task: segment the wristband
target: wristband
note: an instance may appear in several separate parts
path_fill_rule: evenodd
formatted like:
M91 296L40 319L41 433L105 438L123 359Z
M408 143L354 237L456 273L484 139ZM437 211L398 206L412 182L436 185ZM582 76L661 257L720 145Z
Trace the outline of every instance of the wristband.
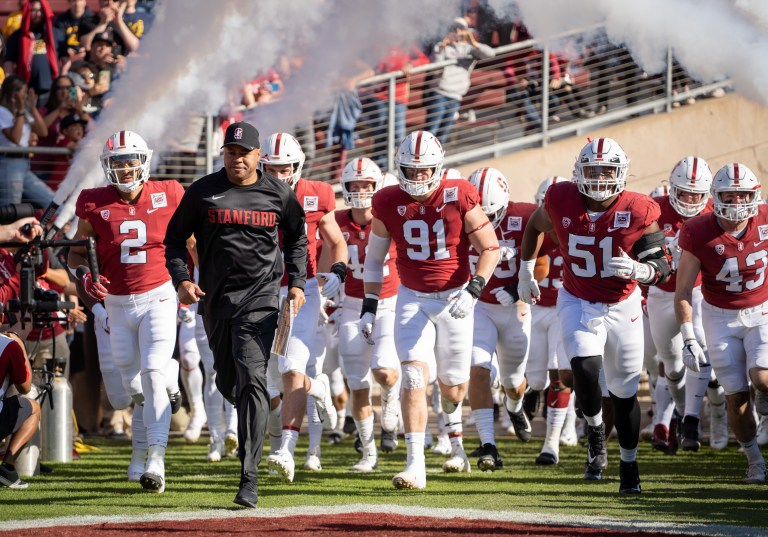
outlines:
M691 340L695 340L696 338L692 322L685 322L680 325L680 330L682 337L684 341Z
M375 316L377 312L378 302L378 298L369 298L368 293L363 300L361 311L361 317L367 313L371 313Z
M330 269L330 272L336 274L339 278L342 284L344 282L346 277L347 271L347 267L345 263L340 261L333 264Z
M75 277L79 280L83 278L85 275L90 273L91 272L90 268L82 265L75 269L73 273ZM72 272L72 269L69 270Z
M486 284L485 279L478 275L474 275L470 280L465 290L476 299L478 299L482 293L482 291Z
M520 275L524 274L529 275L533 277L536 261L536 259L532 259L530 260L521 260L520 267Z

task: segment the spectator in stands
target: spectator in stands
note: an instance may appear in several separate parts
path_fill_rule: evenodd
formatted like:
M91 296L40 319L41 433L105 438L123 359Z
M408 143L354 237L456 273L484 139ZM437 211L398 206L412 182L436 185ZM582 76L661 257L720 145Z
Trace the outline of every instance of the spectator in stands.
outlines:
M397 79L395 86L394 120L394 148L405 138L406 122L406 115L410 90L409 76L413 67L429 63L429 59L422 51L415 47L408 49L396 47L391 49L385 58L379 63L375 69L376 74L402 71L404 76ZM382 169L387 168L387 130L389 122L389 111L390 97L388 84L382 84L378 91L374 93L371 104L373 109L374 143L373 151L370 152L373 159Z
M522 113L525 118L525 132L541 129L542 125L541 117L538 110L543 94L542 88L543 76L542 51L534 49L527 49L517 56L514 62L509 63L504 71L509 83L507 91L507 102L511 107L513 118ZM559 104L557 93L562 84L562 76L557 58L554 53L549 53L549 94L548 102L551 122L555 123L561 121L555 112Z
M102 35L108 30L113 37L109 39L113 42L115 55L126 55L139 47L139 39L128 26L123 18L128 6L127 1L109 0L100 0L100 11L92 17L82 19L78 31L80 42L88 52L94 45L96 35Z
M9 14L1 31L4 41L7 41L13 33L21 27L21 21L25 0L18 0L18 10L14 11Z
M111 84L118 78L121 72L125 67L125 56L118 54L115 50L114 32L108 27L106 30L93 36L91 48L88 55L88 61L96 67L97 71L96 80L96 84L90 92L92 96L99 95L103 97L111 88Z
M123 21L137 39L141 40L150 28L154 19L150 12L137 9L137 0L122 0L125 5L125 10L122 17ZM124 51L125 55L129 51Z
M86 18L93 18L94 14L87 6L86 0L68 0L69 8L64 12L56 15L53 21L54 35L57 42L57 50L60 63L66 63L78 58L78 55L84 55L84 48L80 42L78 32L82 20Z
M445 143L455 120L462 99L469 89L470 85L470 75L478 59L489 58L493 57L495 53L489 46L479 43L470 30L466 19L461 17L455 19L446 36L434 47L433 60L437 62L447 60L456 60L456 64L445 66L436 82L428 109L427 128L433 135Z
M53 82L59 73L56 46L53 30L53 14L47 0L32 0L24 4L21 27L11 35L7 43L7 51L4 68L6 73L16 73L34 90L39 100L38 104L46 102Z
M67 148L74 152L85 134L87 129L88 121L85 116L75 113L71 113L63 118L58 125L59 138L55 145L56 147ZM72 158L72 153L61 155L54 155L52 161L51 172L47 182L50 188L55 191L66 175Z
M496 15L494 9L489 6L487 0L465 0L461 11L468 23L470 29L473 29L476 37L479 42L493 46L492 43L493 36L500 24L500 20Z
M36 94L20 76L13 75L6 77L0 89L0 147L29 147L30 137L33 133L40 137L47 136L47 127L36 106L37 100ZM22 198L40 208L47 208L53 198L52 190L30 170L30 159L27 153L7 153L0 153L0 206L21 202Z
M244 85L242 89L242 104L249 108L258 105L266 104L273 101L283 90L284 86L279 73L273 69L269 69L268 71L255 77Z
M87 96L86 101L83 107L82 111L90 115L91 119L95 119L100 111L103 107L103 102L102 95L106 93L110 84L108 80L101 84L97 84L98 69L88 61L83 60L74 62L69 73L70 78L80 87Z
M588 110L583 89L576 85L571 72L571 60L563 55L557 55L557 60L560 67L561 76L559 82L555 86L553 90L559 101L567 106L569 110L574 117L585 118L589 118L595 115L594 111Z

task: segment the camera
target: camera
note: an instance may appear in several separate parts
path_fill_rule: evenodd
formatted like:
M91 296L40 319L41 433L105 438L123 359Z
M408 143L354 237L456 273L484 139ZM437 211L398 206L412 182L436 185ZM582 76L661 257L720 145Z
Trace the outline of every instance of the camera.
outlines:
M0 206L0 225L8 225L13 223L22 218L34 216L34 207L28 203L14 203L16 204L11 204Z

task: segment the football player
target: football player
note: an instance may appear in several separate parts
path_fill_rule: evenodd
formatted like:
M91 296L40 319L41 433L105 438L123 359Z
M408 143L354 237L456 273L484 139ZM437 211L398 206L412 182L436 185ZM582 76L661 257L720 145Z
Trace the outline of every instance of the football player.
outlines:
M367 340L360 337L358 323L365 294L363 288L364 266L372 222L371 201L375 193L382 188L384 177L378 166L368 158L355 158L346 165L342 173L341 184L345 204L349 209L336 211L335 216L346 242L349 255L348 271L339 322L339 348L352 398L352 413L363 447L362 459L351 468L358 472L370 472L377 466L377 452L373 434L373 415L370 402L371 376L381 385L381 405L382 451L390 451L396 446L397 430L400 418L400 365L395 347L394 332L396 292L400 282L395 264L396 256L394 245L390 246L383 270L383 283L375 319L375 328Z
M683 361L690 370L699 371L703 364L710 363L725 391L728 417L731 427L747 458L748 468L744 481L748 483L764 483L766 479L766 465L756 440L756 425L750 401L750 382L755 391L755 408L760 416L768 415L768 288L765 284L765 270L768 265L768 249L764 244L768 237L768 208L761 201L761 185L752 170L740 163L731 163L722 167L714 176L711 190L714 212L686 220L680 231L679 246L682 250L678 268L675 295L675 310L683 341ZM695 320L693 291L700 273L703 299L701 310L702 323L709 352L709 361L703 349L704 345L694 327Z
M71 248L68 260L69 269L80 280L87 295L94 301L103 300L109 324L109 337L113 359L121 373L124 386L136 405L134 412L134 434L141 433L141 419L146 429L146 449L141 439L135 444L128 480L138 479L145 490L162 494L165 488L164 460L172 409L167 386L171 385L175 405L180 403L178 392L178 363L172 357L175 344L176 294L165 265L163 241L167 225L184 192L178 181L148 181L152 152L140 135L130 131L118 131L108 138L99 157L109 186L83 190L77 200L76 213L79 218L77 238L93 237L96 242L100 273L98 279L93 278L84 247Z
M647 196L625 190L629 159L616 141L609 138L598 138L588 142L579 153L575 167L575 181L555 184L546 192L544 204L535 211L526 227L522 247L522 264L519 279L519 295L525 302L534 303L541 295L534 277L534 267L544 234L554 231L563 257L563 285L558 294L557 307L564 347L572 368L575 392L588 425L588 449L585 479L601 479L608 462L601 399L600 377L603 372L613 408L621 452L619 489L621 493L640 493L641 489L636 455L640 429L640 410L637 399L637 390L643 363L643 337L641 295L638 283L655 284L667 280L671 270L663 235L657 223L660 211L657 203Z
M301 176L305 156L297 140L289 133L276 133L269 136L263 146L259 167L262 173L288 183L293 189L306 214L306 232L308 243L307 283L304 290L306 302L293 320L293 328L288 345L288 355L269 362L269 375L272 404L271 421L277 419L278 406L282 422L281 444L279 449L267 457L268 467L290 482L294 479L294 452L305 410L309 415L310 446L304 468L311 471L320 471L320 444L323 427L334 430L337 417L332 401L329 380L320 367L315 375L317 321L320 315L321 295L327 298L335 295L346 277L347 248L333 214L335 207L335 197L331 186L326 183L305 180ZM329 272L317 272L317 241L320 237L329 250L332 264ZM283 280L282 295L287 294L287 280ZM284 395L280 404L280 391Z
M468 466L461 440L460 403L465 397L471 361L471 332L474 306L499 260L499 246L494 231L480 205L476 189L465 180L441 180L444 151L438 140L428 131L416 131L409 134L400 145L396 157L399 186L385 187L374 195L372 202L373 217L363 273L365 297L361 308L360 331L364 338L371 341L384 277L385 260L393 241L396 247L398 272L401 282L396 303L395 324L395 342L402 369L402 409L406 433L407 463L405 470L394 476L393 483L396 488L422 489L426 487L424 448L427 411L426 390L431 370L437 373L448 431L452 434L453 458ZM479 254L476 272L471 275L468 259L470 243Z
M669 281L649 288L647 301L649 322L654 345L661 361L667 386L679 415L683 417L681 446L683 450L698 451L700 446L699 435L699 415L704 394L710 384L712 371L709 363L703 364L697 372L685 369L682 357L682 337L674 317L674 295L676 276L673 271ZM680 253L677 243L679 231L686 220L697 215L712 212L712 204L709 198L709 193L712 183L712 174L706 161L700 157L688 156L679 161L672 170L669 181L669 194L655 198L661 209L659 224L665 234L666 242L672 256L674 269ZM714 439L714 447L724 448L727 443L727 424L723 435L725 412L725 401L722 393L715 388L709 391L714 425L709 436ZM698 340L704 343L705 339L701 319L701 305L702 297L699 277L692 293L694 311L693 320ZM660 436L656 440L659 444L665 428L670 426L669 421L664 421L656 429Z
M469 179L480 195L481 208L491 222L500 246L500 260L475 306L472 355L469 386L469 398L481 445L477 465L481 471L492 471L504 467L496 446L494 434L493 401L491 390L492 358L495 352L498 357L498 373L505 396L505 407L518 438L525 443L531 440L531 423L523 409L523 397L526 387L525 371L528 354L531 326L530 306L518 300L517 291L518 255L517 250L526 222L537 206L531 203L510 202L507 180L501 172L493 168L484 167L473 171ZM546 256L542 256L537 263L536 270L539 280L547 274ZM478 254L471 248L470 253L471 270L475 270Z

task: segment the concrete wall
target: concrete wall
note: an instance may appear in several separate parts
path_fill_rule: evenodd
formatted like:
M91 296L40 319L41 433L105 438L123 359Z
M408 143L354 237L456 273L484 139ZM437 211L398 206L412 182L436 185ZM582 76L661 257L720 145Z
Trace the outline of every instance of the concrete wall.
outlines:
M552 143L547 147L521 151L496 159L492 159L459 167L466 177L479 166L492 166L502 171L510 182L512 198L519 201L533 201L533 196L541 180L550 175L571 176L574 160L587 138L610 137L618 141L631 159L628 189L647 193L665 179L677 161L686 155L696 155L706 159L714 172L727 162L739 161L750 167L758 177L768 184L768 109L733 94L729 94L719 99L700 99L695 104L677 109L668 114L649 115L572 138ZM764 188L764 198L768 193L768 188Z

